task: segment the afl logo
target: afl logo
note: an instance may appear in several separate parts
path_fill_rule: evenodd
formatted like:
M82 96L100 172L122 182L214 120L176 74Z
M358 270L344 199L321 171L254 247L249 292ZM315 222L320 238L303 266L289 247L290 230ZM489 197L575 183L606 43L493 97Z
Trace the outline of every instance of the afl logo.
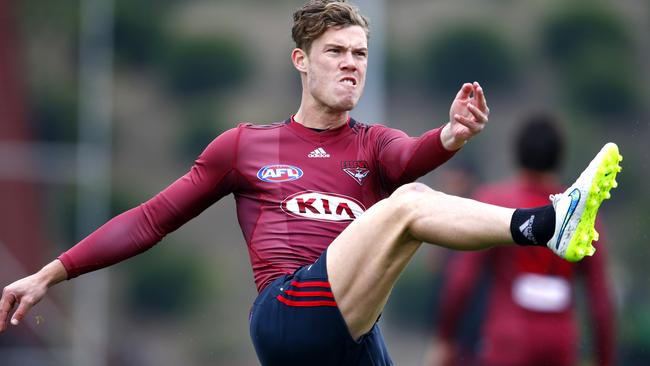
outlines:
M303 172L300 168L288 165L268 165L263 167L258 171L257 176L260 180L267 182L272 182L276 183L285 182L296 180L302 177Z
M302 191L289 196L281 202L281 207L284 212L291 216L310 219L319 221L338 222L351 222L362 214L366 210L362 203L351 197L337 194L311 191Z

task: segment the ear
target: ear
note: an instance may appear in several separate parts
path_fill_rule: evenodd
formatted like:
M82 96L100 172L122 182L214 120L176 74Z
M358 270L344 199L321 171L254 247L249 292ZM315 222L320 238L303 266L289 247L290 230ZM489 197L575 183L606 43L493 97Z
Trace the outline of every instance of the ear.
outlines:
M292 62L294 66L299 72L304 73L307 71L308 57L304 50L303 50L299 48L294 48L291 54L291 56Z

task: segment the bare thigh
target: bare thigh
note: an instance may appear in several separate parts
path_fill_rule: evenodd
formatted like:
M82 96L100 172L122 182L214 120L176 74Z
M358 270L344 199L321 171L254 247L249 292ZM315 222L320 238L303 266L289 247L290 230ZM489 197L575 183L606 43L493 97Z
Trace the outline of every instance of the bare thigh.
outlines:
M327 257L327 271L333 294L352 336L356 339L370 330L383 309L397 279L420 246L423 241L457 249L480 249L494 244L511 240L509 232L509 221L513 210L489 205L436 192L422 184L414 183L399 188L392 196L377 203L346 228L329 246Z
M403 219L395 217L391 213L387 201L381 201L352 223L328 248L327 259L327 270L334 297L353 338L357 338L369 331L380 314L397 279L416 251L421 243L410 238L400 223Z

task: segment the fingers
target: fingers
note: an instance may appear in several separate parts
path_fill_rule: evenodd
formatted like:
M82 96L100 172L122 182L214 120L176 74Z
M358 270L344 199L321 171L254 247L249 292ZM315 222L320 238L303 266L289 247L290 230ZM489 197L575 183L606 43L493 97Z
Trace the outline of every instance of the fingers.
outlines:
M0 300L0 333L6 330L8 326L10 315L14 307L18 304L18 307L11 317L10 322L12 325L16 325L20 324L30 309L35 305L37 301L33 300L33 298L29 296L21 296L20 300L13 291L9 291L5 289Z
M450 109L450 117L453 134L455 138L466 141L482 131L488 121L489 110L483 89L478 82L463 84L454 101Z
M34 301L29 300L25 297L23 297L20 302L18 308L11 319L11 324L14 325L18 325L23 319L29 310L34 305Z
M4 290L1 298L0 299L0 332L6 330L8 323L9 314L14 307L16 300L14 295Z
M468 138L474 135L479 133L483 130L485 126L485 122L478 122L472 118L457 114L454 117L454 121L466 127L470 132L470 136L462 136Z
M488 108L485 96L483 89L478 82L474 82L473 84L474 96L475 102L477 107L487 115L488 113L489 115L489 108Z
M473 90L473 85L470 83L464 83L459 91L456 96L456 99L468 99L471 94Z
M468 104L468 109L470 112L474 117L476 121L476 122L484 124L488 121L488 117L486 113L485 113L476 106L472 104Z

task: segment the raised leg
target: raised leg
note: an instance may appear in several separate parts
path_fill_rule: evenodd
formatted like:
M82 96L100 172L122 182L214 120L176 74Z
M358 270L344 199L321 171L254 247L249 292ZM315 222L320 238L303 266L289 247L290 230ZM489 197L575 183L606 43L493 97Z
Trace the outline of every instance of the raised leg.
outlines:
M509 225L514 210L486 204L437 192L423 184L413 183L401 187L388 198L377 203L342 232L328 248L327 263L328 276L334 296L352 335L355 339L369 331L383 309L395 282L418 248L424 242L460 250L476 250L499 244L512 243Z

